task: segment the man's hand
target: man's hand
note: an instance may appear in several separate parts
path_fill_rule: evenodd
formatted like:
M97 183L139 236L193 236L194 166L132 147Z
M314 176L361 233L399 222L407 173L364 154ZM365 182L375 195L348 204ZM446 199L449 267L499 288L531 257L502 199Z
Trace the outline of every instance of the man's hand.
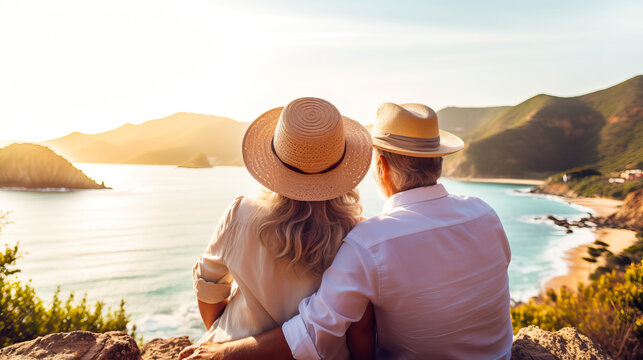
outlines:
M280 327L274 329L258 335L223 343L216 343L207 341L197 345L193 345L186 348L179 354L179 360L213 360L225 359L229 360L246 359L293 359L291 352Z
M224 345L220 343L216 343L208 341L201 343L192 345L183 349L179 355L179 360L215 360L224 358L223 351Z

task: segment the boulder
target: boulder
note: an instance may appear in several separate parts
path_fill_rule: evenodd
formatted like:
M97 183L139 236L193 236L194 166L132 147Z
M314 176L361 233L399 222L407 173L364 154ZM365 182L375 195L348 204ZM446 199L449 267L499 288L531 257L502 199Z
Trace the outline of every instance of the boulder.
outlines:
M140 360L140 352L135 340L123 332L94 333L85 331L74 331L67 333L54 333L28 341L16 344L0 349L0 360L28 360L37 359L60 360Z
M534 325L521 329L514 337L512 349L512 360L593 360L611 359L608 354L601 349L599 345L595 343L586 336L582 334L575 328L567 327L554 332L545 331Z
M151 340L144 345L142 351L142 360L173 360L177 359L180 352L186 347L192 345L192 343L186 335L181 337L165 338L158 338Z

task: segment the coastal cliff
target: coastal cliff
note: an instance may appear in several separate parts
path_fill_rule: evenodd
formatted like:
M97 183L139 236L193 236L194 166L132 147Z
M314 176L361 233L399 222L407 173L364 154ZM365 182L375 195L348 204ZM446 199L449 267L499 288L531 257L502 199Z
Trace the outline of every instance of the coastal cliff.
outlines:
M641 188L628 194L625 199L620 209L615 213L605 218L603 225L609 225L613 227L619 227L643 230L643 188Z
M26 143L16 143L0 149L0 187L8 187L34 189L53 188L80 189L106 189L105 184L99 184L91 179L65 159L44 146Z
M68 333L56 333L0 349L0 360L9 359L32 360L40 359L117 360L176 360L181 350L192 344L187 337L178 337L163 339L154 339L145 344L141 351L133 339L124 333L120 332L111 332L100 334L82 331L76 331ZM529 326L520 330L514 338L512 349L512 359L517 360L530 359L609 359L608 355L602 350L600 346L574 328L564 328L555 332L544 331L535 326Z

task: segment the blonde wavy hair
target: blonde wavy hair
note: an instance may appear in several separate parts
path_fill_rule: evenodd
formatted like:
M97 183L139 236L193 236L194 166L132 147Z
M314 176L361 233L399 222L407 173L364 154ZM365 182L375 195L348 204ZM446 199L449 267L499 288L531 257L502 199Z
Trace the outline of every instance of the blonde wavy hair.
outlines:
M266 191L262 197L264 207L267 212L261 219L262 223L259 226L259 239L273 254L277 260L287 263L288 268L296 270L303 275L320 276L331 264L345 236L361 219L362 207L359 203L359 194L355 189L347 193L334 199L323 201L299 201L287 198L274 192Z

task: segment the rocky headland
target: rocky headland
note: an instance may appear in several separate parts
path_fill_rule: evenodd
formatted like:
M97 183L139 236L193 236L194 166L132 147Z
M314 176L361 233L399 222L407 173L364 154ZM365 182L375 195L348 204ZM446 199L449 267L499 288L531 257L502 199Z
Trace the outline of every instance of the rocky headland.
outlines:
M577 193L568 187L565 183L559 182L546 181L543 185L536 187L530 191L531 193L544 194L554 195L558 196L567 197L577 197L578 195Z
M545 194L560 196L573 203L580 203L595 208L600 200L607 202L618 202L618 206L615 210L613 206L604 206L609 209L607 212L601 210L597 217L591 215L576 222L571 223L564 219L559 219L551 215L547 217L557 225L562 226L569 230L574 227L586 227L593 226L605 228L626 229L636 231L643 230L643 188L630 192L622 202L612 199L590 198L584 198L579 196L564 184L560 183L548 183L535 188L530 192L534 193Z
M212 166L207 156L203 153L199 153L194 156L186 161L177 166L183 168L211 168Z
M76 189L107 189L103 183L99 184L91 179L65 159L48 148L44 146L27 143L15 143L0 149L0 188L48 189L53 188Z

